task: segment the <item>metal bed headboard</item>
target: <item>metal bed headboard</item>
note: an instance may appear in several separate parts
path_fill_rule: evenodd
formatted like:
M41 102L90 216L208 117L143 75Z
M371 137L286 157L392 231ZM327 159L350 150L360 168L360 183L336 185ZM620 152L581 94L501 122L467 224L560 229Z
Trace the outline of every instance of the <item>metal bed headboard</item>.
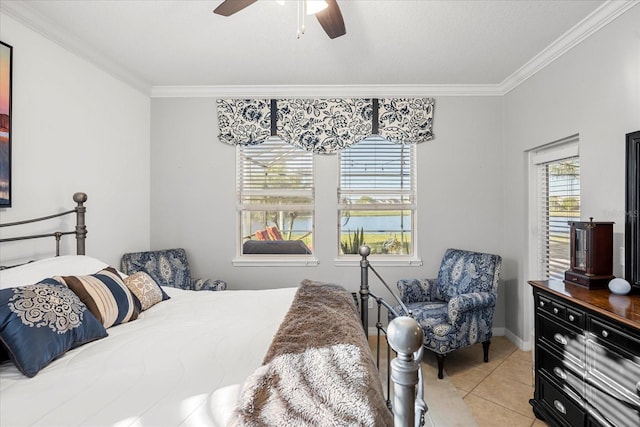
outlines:
M0 227L8 227L34 223L44 221L74 213L76 214L76 223L74 231L58 231L50 233L29 235L5 238L0 239L0 243L15 241L53 237L56 239L56 256L60 256L60 240L62 236L74 234L76 239L76 255L85 255L85 243L87 232L87 228L85 224L85 218L86 208L84 205L87 199L86 193L78 192L73 195L73 200L77 204L74 209L59 213L42 217L9 223L0 224Z

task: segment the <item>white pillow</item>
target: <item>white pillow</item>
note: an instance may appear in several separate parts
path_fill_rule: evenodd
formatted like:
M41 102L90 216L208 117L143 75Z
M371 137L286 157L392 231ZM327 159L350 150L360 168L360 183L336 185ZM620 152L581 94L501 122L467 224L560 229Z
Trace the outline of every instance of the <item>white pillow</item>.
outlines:
M0 289L4 289L12 287L23 286L37 283L43 279L55 276L59 276L86 275L93 274L107 266L105 262L99 260L88 256L76 255L66 255L41 260L0 271Z

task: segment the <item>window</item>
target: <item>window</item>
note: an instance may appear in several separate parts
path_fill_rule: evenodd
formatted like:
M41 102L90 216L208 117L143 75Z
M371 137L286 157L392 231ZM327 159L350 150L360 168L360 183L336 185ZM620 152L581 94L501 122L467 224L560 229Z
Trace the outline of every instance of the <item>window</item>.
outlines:
M415 179L415 144L395 144L381 138L367 138L361 142L339 152L338 226L339 242L339 254L344 255L357 253L358 247L364 243L370 246L372 254L382 254L390 256L413 256L415 252L415 239L414 230L416 202Z
M577 154L577 137L569 143L536 152L532 157L535 174L536 188L537 248L538 278L563 280L565 271L569 269L570 259L569 249L570 229L569 222L580 220L580 173L579 158Z
M278 138L270 138L265 142L257 145L237 147L237 206L240 228L240 255L311 255L313 248L314 212L314 191L313 154L285 143Z

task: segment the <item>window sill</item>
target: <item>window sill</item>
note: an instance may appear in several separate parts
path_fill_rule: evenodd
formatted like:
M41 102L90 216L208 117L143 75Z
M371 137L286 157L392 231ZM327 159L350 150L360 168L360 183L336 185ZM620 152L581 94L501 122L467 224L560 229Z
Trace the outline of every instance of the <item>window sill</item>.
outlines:
M412 257L401 257L379 256L372 255L367 258L374 267L404 267L409 266L411 267L418 266L424 265L421 259ZM360 266L361 257L358 255L351 257L341 257L334 259L334 265L340 267L349 267Z
M319 263L318 259L314 257L287 256L279 255L264 256L257 255L259 256L245 256L233 259L232 262L232 266L243 267L316 267Z

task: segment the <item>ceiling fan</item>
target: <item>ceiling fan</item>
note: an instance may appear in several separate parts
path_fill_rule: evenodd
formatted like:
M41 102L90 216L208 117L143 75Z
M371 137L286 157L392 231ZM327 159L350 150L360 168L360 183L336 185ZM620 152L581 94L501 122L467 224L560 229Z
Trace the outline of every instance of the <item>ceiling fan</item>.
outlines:
M339 7L336 0L325 0L326 4L325 8L315 13L316 18L324 30L331 39L339 37L346 34L345 24ZM258 0L225 0L212 12L224 16L229 16L249 6ZM305 2L306 8L308 0L297 0Z

